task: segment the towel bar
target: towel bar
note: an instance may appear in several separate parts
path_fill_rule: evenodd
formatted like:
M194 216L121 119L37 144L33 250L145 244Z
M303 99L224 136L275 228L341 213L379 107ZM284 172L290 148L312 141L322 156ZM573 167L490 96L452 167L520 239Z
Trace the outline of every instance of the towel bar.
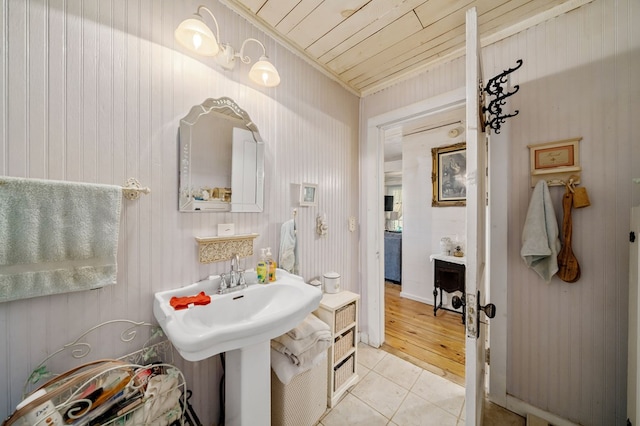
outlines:
M151 192L150 187L142 187L137 179L133 178L129 178L125 184L122 188L124 197L130 200L135 200L139 198L141 193L148 194Z

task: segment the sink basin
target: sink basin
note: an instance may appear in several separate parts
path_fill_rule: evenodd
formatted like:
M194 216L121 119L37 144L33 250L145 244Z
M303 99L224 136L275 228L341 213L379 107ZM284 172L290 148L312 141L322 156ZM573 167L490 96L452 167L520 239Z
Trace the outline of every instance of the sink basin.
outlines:
M217 294L220 281L219 276L177 289L155 293L154 301L154 315L169 339L184 359L191 361L198 361L220 353L239 349L270 340L287 332L303 321L306 316L318 308L322 295L318 289L305 283L301 277L277 269L277 281L266 284L251 284L245 289L221 295ZM173 296L192 296L202 291L211 296L211 303L203 306L195 306L181 310L174 310L169 303Z

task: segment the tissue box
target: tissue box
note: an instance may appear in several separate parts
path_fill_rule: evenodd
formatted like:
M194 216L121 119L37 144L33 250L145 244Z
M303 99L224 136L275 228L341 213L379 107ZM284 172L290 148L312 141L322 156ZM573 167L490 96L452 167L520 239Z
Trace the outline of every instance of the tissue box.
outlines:
M218 236L231 236L235 235L235 233L234 224L218 224Z

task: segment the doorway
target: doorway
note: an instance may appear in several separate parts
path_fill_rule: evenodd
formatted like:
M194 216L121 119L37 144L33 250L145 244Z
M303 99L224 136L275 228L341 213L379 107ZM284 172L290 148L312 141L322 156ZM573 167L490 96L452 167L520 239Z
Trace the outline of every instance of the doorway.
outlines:
M368 118L365 125L366 135L361 148L361 207L361 277L363 285L361 341L375 347L383 345L385 335L384 294L384 232L385 218L383 209L384 199L384 155L384 131L405 121L436 114L465 105L465 88L459 88L401 108ZM488 171L494 175L490 182L489 193L504 194L499 197L489 197L490 221L488 225L491 230L489 250L492 255L487 266L491 273L491 300L502 308L491 322L491 367L489 371L490 400L506 407L507 324L508 320L506 273L504 261L507 257L506 248L507 225L506 208L506 168L498 167ZM509 150L506 136L496 135L491 138L491 145L497 149L490 150L489 164L506 164Z
M447 237L461 245L465 232L465 206L433 207L431 194L433 166L432 149L457 144L464 142L464 107L458 107L425 116L403 121L385 130L384 153L385 174L384 181L385 200L392 195L394 199L393 212L385 212L384 253L385 335L383 348L445 378L464 385L465 354L465 337L461 314L452 312L451 295L463 296L461 292L443 294L442 307L434 316L434 264L429 257L440 252L440 238ZM389 215L393 215L394 221L389 221Z

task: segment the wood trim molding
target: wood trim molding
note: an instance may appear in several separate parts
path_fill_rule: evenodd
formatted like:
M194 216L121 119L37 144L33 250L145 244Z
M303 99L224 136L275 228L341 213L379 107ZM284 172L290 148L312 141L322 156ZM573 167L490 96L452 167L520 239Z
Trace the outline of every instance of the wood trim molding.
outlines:
M195 237L198 245L199 263L209 263L230 260L235 253L242 257L247 257L253 255L253 241L259 234L248 234L244 235L239 235L220 237Z

